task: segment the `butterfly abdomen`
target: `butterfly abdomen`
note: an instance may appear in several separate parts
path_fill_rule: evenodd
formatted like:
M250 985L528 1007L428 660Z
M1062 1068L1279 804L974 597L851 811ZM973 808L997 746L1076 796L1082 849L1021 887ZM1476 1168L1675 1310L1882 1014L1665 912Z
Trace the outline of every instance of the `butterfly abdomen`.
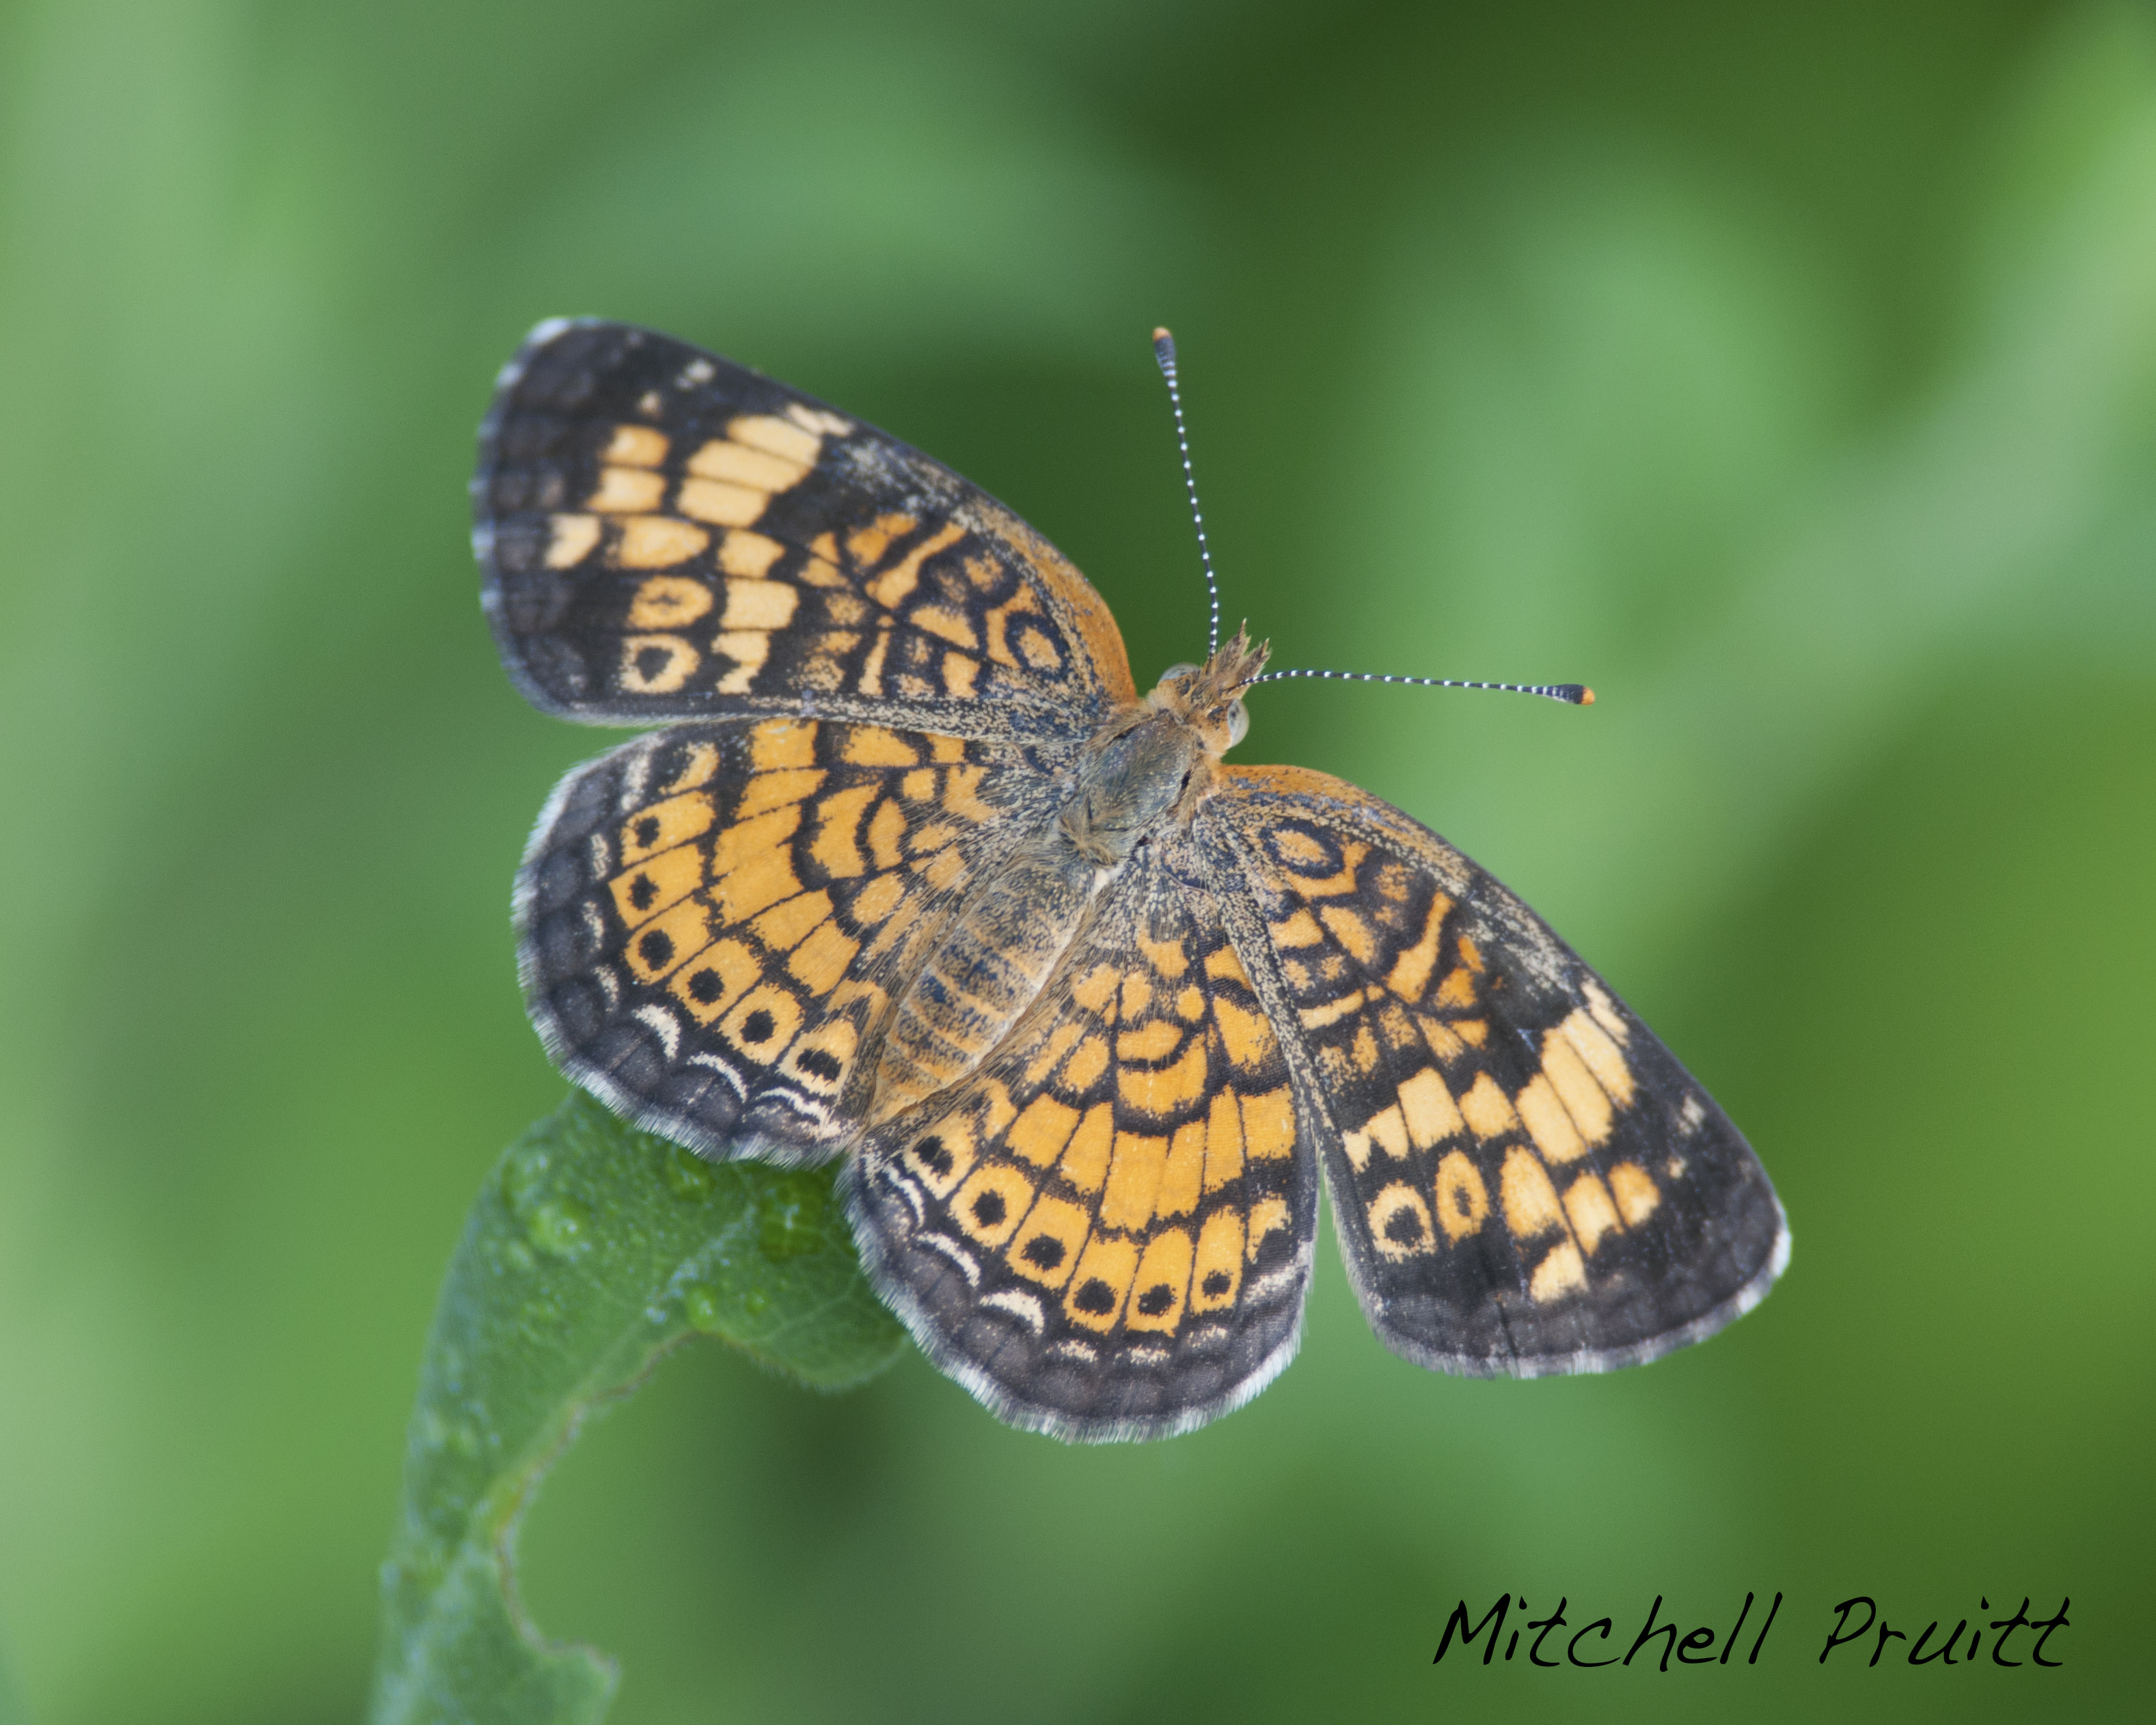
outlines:
M1022 847L999 871L977 888L898 1004L877 1074L873 1117L888 1119L957 1081L981 1062L1035 999L1076 933L1093 896L1096 870L1053 829Z

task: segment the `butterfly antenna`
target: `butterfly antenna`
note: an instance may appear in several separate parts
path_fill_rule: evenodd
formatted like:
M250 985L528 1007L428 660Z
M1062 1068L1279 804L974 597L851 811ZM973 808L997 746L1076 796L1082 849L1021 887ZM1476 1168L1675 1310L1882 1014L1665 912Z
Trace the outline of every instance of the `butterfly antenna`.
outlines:
M1170 331L1163 326L1153 331L1154 353L1169 392L1185 481L1209 593L1210 610L1209 629L1209 657L1219 650L1220 628L1220 605L1216 578L1211 560L1189 453L1184 415L1178 382L1176 348Z
M1594 705L1595 698L1593 690L1581 684L1528 685L1308 669L1296 669L1266 672L1251 680L1252 685L1295 678L1354 680L1435 687L1497 691L1529 694L1578 706Z

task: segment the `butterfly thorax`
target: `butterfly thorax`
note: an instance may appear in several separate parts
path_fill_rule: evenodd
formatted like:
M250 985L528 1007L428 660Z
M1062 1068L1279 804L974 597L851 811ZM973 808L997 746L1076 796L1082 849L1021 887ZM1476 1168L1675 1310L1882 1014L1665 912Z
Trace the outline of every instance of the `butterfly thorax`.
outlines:
M1184 827L1213 788L1214 763L1246 732L1247 720L1239 696L1262 669L1270 651L1269 644L1252 644L1243 629L1203 665L1173 666L1143 702L1103 729L1093 745L1097 762L1081 796L1065 814L1076 842L1095 842L1103 857L1121 839L1112 860L1119 864L1149 827L1170 814Z
M1106 879L1123 865L1139 840L1173 808L1211 758L1204 741L1188 721L1173 711L1142 705L1121 729L1106 729L1082 757L1076 792L1056 818L1055 837Z
M898 1003L876 1075L872 1119L888 1119L957 1082L985 1060L1034 1000L1083 927L1087 911L1147 835L1168 823L1184 824L1211 788L1213 764L1240 733L1237 691L1264 658L1240 634L1203 667L1177 667L1145 700L1115 715L1078 755L1070 795L1054 819L969 893Z

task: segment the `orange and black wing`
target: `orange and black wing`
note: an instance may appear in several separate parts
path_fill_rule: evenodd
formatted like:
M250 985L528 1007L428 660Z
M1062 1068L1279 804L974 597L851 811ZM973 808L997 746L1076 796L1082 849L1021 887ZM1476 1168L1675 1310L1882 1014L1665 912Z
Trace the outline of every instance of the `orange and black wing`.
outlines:
M1419 1363L1455 1372L1527 1375L1599 1370L1649 1359L1710 1333L1757 1302L1787 1261L1789 1232L1768 1177L1734 1126L1663 1045L1535 915L1483 870L1398 810L1341 781L1296 768L1229 769L1199 817L1200 830L1229 844L1263 929L1245 955L1281 1034L1309 1109L1324 1121L1320 1146L1345 1255L1366 1312L1389 1346Z
M1141 850L1103 896L1037 1007L975 1074L865 1140L841 1178L871 1279L933 1359L1008 1422L1069 1439L1096 1440L1162 1435L1192 1428L1255 1394L1292 1355L1310 1269L1317 1185L1286 1062L1210 892L1149 849Z
M675 725L627 744L570 773L542 813L516 884L516 916L526 1004L550 1053L565 1072L629 1119L709 1154L797 1160L828 1157L857 1129L891 1001L921 942L968 885L1048 814L1038 804L1055 786L1054 763L1033 749L824 718Z
M1111 707L1135 699L1124 649L1109 611L1076 569L1001 504L917 451L773 380L664 336L617 324L581 321L542 324L504 372L484 427L473 497L485 607L511 677L542 709L587 722L628 723L802 711L966 737L1082 738Z

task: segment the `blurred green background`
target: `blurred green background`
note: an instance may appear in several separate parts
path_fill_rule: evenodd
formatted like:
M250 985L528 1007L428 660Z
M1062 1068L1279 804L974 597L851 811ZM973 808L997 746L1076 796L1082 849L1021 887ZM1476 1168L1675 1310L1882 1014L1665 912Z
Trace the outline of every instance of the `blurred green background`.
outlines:
M2145 1717L2151 1574L2156 747L2156 15L2143 6L1923 0L1810 4L625 4L21 0L0 13L0 1678L33 1720L347 1721L362 1705L409 1399L438 1278L484 1171L562 1092L520 1010L506 906L524 833L557 775L608 739L541 717L511 693L478 612L463 489L493 372L541 316L583 311L649 323L757 365L922 445L1014 505L1086 567L1122 618L1141 682L1203 645L1204 608L1148 330L1174 326L1226 598L1293 663L1593 683L1595 709L1393 688L1268 689L1242 752L1351 776L1445 832L1537 906L1676 1048L1758 1145L1794 1220L1794 1267L1762 1310L1706 1347L1615 1378L1514 1384L1438 1378L1387 1355L1360 1321L1326 1234L1302 1358L1248 1410L1171 1444L1082 1451L1005 1431L916 1356L854 1396L817 1399L710 1346L681 1353L569 1455L526 1525L525 1589L541 1625L623 1657L619 1721L1507 1717ZM1727 1621L1746 1589L1789 1595L1763 1664L1670 1674L1429 1666L1450 1605L1509 1590L1635 1625L1658 1592L1685 1623ZM1863 1593L1898 1624L2073 1596L2061 1671L1813 1664L1835 1601Z

